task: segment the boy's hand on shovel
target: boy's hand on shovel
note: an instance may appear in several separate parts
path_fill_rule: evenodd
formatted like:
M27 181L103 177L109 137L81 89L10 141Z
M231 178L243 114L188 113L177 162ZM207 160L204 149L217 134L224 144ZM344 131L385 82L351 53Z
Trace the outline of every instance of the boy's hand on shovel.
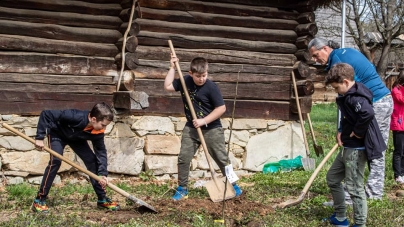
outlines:
M105 190L108 183L108 178L105 176L101 176L101 178L99 182L98 182L104 190Z
M44 141L42 140L35 140L35 145L36 149L41 151L42 150L44 149Z

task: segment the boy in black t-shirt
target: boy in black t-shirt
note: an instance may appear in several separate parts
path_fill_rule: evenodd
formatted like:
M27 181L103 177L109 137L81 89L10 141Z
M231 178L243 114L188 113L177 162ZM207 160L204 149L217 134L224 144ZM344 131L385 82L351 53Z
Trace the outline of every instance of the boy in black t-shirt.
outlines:
M225 143L224 132L220 120L220 118L226 109L222 95L217 85L212 81L207 79L208 73L208 63L205 59L200 57L194 58L191 62L189 74L183 77L192 103L195 110L195 113L198 119L193 120L192 115L188 106L180 79L174 79L175 73L175 64L178 60L178 58L171 56L171 66L165 79L164 86L165 90L172 92L180 90L183 101L185 114L187 119L187 122L182 132L182 136L180 153L178 157L178 177L179 185L173 198L175 200L179 200L183 198L187 198L188 190L187 188L190 163L197 150L201 143L196 128L200 127L206 142L207 148L209 153L221 170L223 175L225 175L225 167L228 162L228 157L225 148ZM235 183L233 186L237 196L241 195L242 191Z

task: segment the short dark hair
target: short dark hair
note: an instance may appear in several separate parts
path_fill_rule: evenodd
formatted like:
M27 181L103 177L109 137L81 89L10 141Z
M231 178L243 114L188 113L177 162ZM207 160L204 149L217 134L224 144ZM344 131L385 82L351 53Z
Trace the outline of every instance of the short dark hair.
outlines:
M95 117L97 121L102 121L105 119L109 121L112 121L114 117L113 111L112 111L111 107L104 102L102 102L94 105L94 106L90 112L90 117Z
M348 64L344 63L338 63L331 67L326 77L325 84L328 85L332 83L342 83L344 79L346 79L350 81L354 81L354 70L352 66Z
M206 59L202 57L195 57L191 62L190 67L190 71L193 73L204 73L208 71L208 63Z

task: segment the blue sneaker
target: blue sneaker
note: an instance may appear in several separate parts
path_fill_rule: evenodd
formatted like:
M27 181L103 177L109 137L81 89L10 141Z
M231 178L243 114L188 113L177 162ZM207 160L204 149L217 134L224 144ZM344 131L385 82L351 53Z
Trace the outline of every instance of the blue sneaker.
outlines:
M174 196L171 198L175 201L177 201L183 199L187 199L188 197L188 189L185 188L185 190L182 186L178 186L176 190L176 192Z
M242 194L242 190L240 188L237 184L234 184L233 187L235 191L236 197L240 196Z
M329 219L330 223L331 224L335 226L336 227L349 227L349 222L347 218L344 219L346 220L340 221L339 222L336 218L336 214L334 213L335 214L331 215Z

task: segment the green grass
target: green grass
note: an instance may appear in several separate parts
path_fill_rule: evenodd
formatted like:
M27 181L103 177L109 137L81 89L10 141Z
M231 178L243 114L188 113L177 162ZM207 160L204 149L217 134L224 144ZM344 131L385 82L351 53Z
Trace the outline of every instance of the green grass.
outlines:
M325 178L326 173L336 154L334 154L321 170L311 186L307 195L301 204L283 210L277 209L264 216L251 211L234 221L233 226L269 226L274 227L331 226L323 219L328 217L333 212L333 208L321 206L323 202L328 201L331 197ZM40 216L32 213L28 209L38 187L27 184L20 184L6 187L0 194L1 201L0 206L3 212L17 213L18 215L11 218L7 221L2 222L0 226L87 226L91 227L108 226L98 222L89 222L85 216L72 213L60 214L52 214L45 216ZM256 201L269 207L277 203L285 201L290 198L297 198L313 172L311 171L296 170L289 172L265 173L257 173L249 177L242 177L238 183L250 186L244 188L247 192L247 200ZM402 227L404 222L404 208L402 199L392 198L388 196L393 194L398 188L394 181L391 163L392 157L391 137L390 142L386 155L386 168L385 195L383 199L378 201L368 201L368 226L383 226ZM214 218L209 212L204 210L191 209L187 212L172 212L165 216L145 214L140 218L136 217L124 223L115 224L110 226L128 227L139 226L177 226L185 220L188 226L202 227L209 226L224 226L213 222ZM317 104L312 107L311 117L316 135L317 143L322 146L326 154L335 144L336 123L337 113L335 104ZM62 207L72 205L72 201L78 201L87 194L89 201L97 200L90 185L67 184L62 187L53 187L49 196L52 208ZM153 203L163 198L167 199L173 192L173 185L148 182L134 186L125 182L119 182L118 186L129 193L133 193L141 197L147 196L153 198ZM308 124L306 122L306 132L312 157L316 159L316 164L320 163L323 157L316 157L309 132ZM209 196L205 189L191 189L190 198L205 198ZM352 208L348 208L348 216L352 221L353 217ZM115 194L109 188L107 194ZM253 221L257 225L252 225Z

